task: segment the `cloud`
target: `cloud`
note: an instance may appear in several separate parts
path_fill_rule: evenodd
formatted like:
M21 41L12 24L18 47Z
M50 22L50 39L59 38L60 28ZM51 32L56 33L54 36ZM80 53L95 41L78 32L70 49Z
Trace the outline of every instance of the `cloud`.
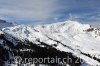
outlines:
M55 7L56 5L56 1L58 0L10 0L8 1L4 0L0 2L1 3L5 3L1 5L0 10L0 14L8 15L19 18L23 18L34 19L38 20L37 19L39 20L44 19L50 17L51 17L52 13L53 12L57 10Z
M0 0L0 17L10 20L21 21L26 21L24 20L29 21L27 20L31 21L35 21L41 23L39 22L44 22L44 23L52 21L61 21L67 19L69 19L70 16L69 16L71 13L71 17L74 17L74 19L86 21L87 19L87 21L90 20L95 20L93 19L97 20L97 17L93 17L96 16L96 13L100 14L100 7L98 6L100 6L99 2L100 4L100 0L87 0L89 1L85 0L81 1L83 0L8 0L10 1L4 0ZM99 20L99 17L98 18Z

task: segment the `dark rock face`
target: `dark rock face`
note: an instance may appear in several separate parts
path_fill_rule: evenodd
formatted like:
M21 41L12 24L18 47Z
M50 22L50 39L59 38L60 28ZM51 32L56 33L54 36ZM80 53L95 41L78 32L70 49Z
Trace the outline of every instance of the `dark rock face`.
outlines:
M22 60L26 58L39 58L37 59L42 58L49 58L47 57L51 58L55 58L53 59L60 58L60 62L63 62L64 57L65 59L66 57L65 62L66 60L66 64L62 63L63 64L57 63L53 62L55 63L48 63L47 61L49 60L45 60L47 62L44 63L45 62L39 63L40 62L35 63L35 66L40 66L38 65L43 64L49 66L66 66L64 65L68 64L72 66L80 66L81 65L80 60L79 58L74 56L73 54L72 56L72 53L63 52L56 49L51 46L48 46L50 45L43 43L45 42L40 42L40 44L45 46L46 47L42 47L31 42L30 42L27 40L23 42L22 41L18 41L17 45L15 47L12 42L8 41L4 36L5 35L1 35L0 38L1 39L3 39L3 44L0 44L0 55L1 53L0 60L0 64L3 64L1 66L5 65L4 64L4 61L10 61L11 63L10 56L8 55L15 56L19 56L23 59ZM72 62L67 62L68 56L71 60L70 61ZM10 48L8 49L4 48L4 46L8 46ZM20 51L23 50L26 49L31 49L27 51L26 50L24 51ZM22 61L19 63L21 64L24 62ZM49 59L50 62L52 60L50 59ZM77 60L78 63L76 63ZM19 66L21 66L20 64Z
M0 43L0 64L3 64L1 65L2 66L4 65L4 61L8 60L9 59L9 53L8 53L9 51L7 49L4 48L7 44L5 44L10 42L5 40L4 35L3 34L0 35L0 40L3 40L3 43L2 44ZM5 42L7 42L5 43Z

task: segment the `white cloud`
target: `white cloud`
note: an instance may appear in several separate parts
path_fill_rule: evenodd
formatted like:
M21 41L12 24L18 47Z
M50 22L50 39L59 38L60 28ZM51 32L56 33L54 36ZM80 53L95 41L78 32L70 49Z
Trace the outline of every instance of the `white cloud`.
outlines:
M75 0L0 0L0 17L5 18L11 20L19 21L16 19L22 20L27 19L25 20L39 21L43 22L51 19L51 21L58 21L62 19L62 20L66 18L66 20L69 16L69 19L86 20L84 21L88 20L86 21L93 20L100 20L100 17L96 16L98 17L94 17L94 14L92 18L91 15L95 13L100 12L99 2L100 2L100 1L90 1L84 0L85 1L77 0L79 1ZM70 16L68 15L71 14Z
M59 8L56 8L57 4L57 0L12 0L6 1L8 0L2 0L4 1L0 1L1 4L2 2L0 9L0 14L8 15L12 16L16 18L25 18L38 20L45 19L49 17L49 18L52 17L54 11L55 12L57 10L59 10Z

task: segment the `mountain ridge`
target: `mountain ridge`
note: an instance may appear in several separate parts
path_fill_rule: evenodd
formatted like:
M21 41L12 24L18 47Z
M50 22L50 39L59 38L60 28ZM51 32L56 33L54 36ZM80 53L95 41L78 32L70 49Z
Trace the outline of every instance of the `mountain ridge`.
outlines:
M16 25L10 22L8 22L5 20L0 19L0 29L8 27L14 26Z

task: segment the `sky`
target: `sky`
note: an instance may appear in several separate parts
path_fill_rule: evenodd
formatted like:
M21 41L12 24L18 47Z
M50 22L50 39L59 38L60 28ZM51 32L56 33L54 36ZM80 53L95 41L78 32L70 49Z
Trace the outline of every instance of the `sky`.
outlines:
M100 23L100 0L0 0L0 19L2 19L7 20L7 21L16 23L21 24L35 24L33 25L42 24L51 23L64 21L67 20L75 20L79 21L83 23Z

